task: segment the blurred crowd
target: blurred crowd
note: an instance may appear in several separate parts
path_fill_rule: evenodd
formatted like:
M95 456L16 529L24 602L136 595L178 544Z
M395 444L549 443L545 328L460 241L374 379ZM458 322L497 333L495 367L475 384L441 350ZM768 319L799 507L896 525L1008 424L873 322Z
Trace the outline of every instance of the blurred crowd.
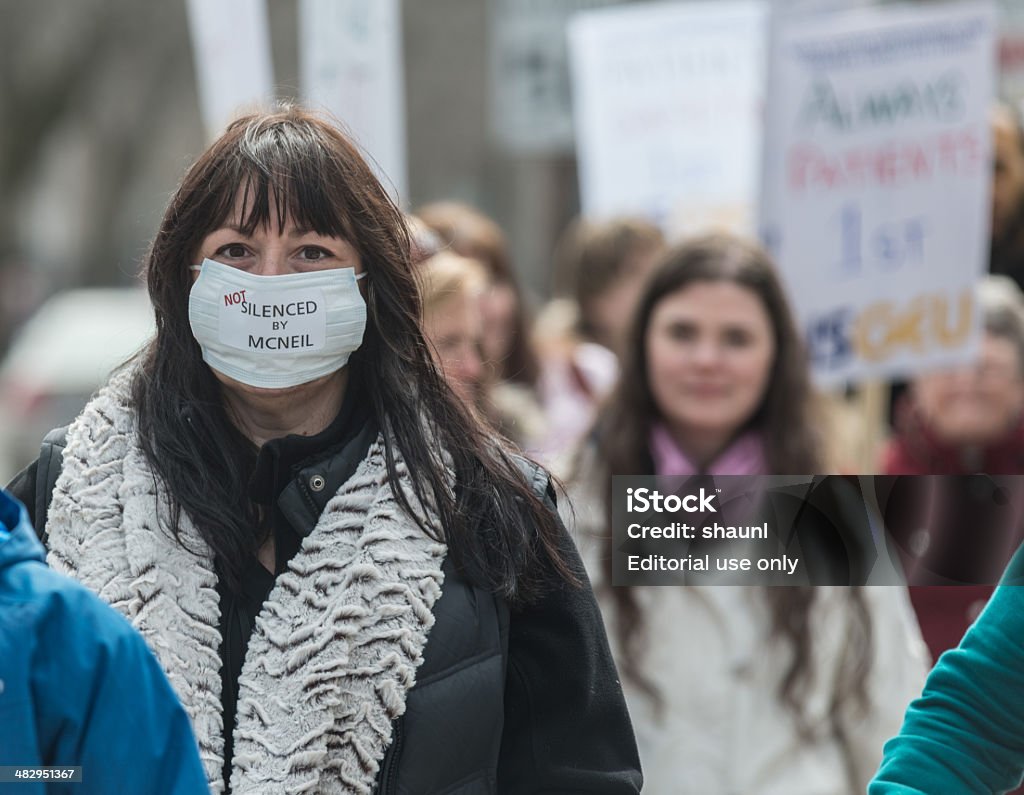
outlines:
M627 346L637 306L657 267L666 260L668 245L659 229L641 218L577 219L565 230L551 256L551 300L538 308L519 286L501 228L478 209L455 202L437 202L414 210L409 219L425 285L425 326L441 366L461 396L525 451L563 475L575 450L593 426L599 408L611 392L626 361L640 352ZM986 333L975 368L927 374L909 383L895 382L890 410L881 417L856 417L851 421L839 407L850 395L817 395L811 400L820 422L840 425L821 429L819 439L829 471L911 473L1015 472L1020 465L1015 457L1021 399L1016 357L1020 288L1024 283L1024 139L1015 110L1001 103L992 110L994 150L989 278L977 286ZM870 458L852 457L841 441L853 435L877 442Z
M411 216L425 289L424 327L438 364L459 396L508 438L563 479L571 508L563 511L584 551L624 682L650 792L862 792L878 766L884 741L898 731L907 705L920 691L926 671L944 651L956 647L995 586L915 585L909 588L767 588L610 588L608 577L611 475L867 473L890 475L1024 474L1024 134L1016 111L1000 103L991 113L994 153L989 275L978 283L976 296L984 330L977 358L970 366L922 373L907 383L891 384L891 410L872 416L847 395L816 394L786 296L767 253L728 234L715 234L670 245L656 227L639 218L577 219L565 230L552 256L552 299L538 310L526 304L499 227L473 207L447 202L423 206ZM967 548L985 514L945 513L941 496L908 545L907 574L928 570L930 556L954 546ZM1005 524L972 573L995 583L1022 539L1020 521ZM845 446L850 438L871 439L868 461Z

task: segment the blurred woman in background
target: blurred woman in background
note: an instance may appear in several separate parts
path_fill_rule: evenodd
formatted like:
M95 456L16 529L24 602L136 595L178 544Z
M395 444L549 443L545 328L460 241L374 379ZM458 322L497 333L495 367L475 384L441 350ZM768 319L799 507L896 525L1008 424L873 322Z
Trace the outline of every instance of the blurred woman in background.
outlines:
M975 364L923 374L912 381L897 410L896 432L883 454L882 471L889 475L969 475L982 472L991 475L1024 475L1024 298L1016 284L1006 276L986 276L976 292L984 330ZM995 583L1024 537L1020 499L1010 499L996 505L989 497L992 491L967 478L951 479L925 499L909 500L912 483L894 485L909 495L902 503L919 503L922 511L888 523L904 553L904 567L911 584L911 599L933 659L957 645L990 596ZM937 585L954 580L978 585Z
M978 286L977 299L984 330L976 362L972 365L926 373L915 379L897 412L895 435L883 453L882 470L888 474L1019 474L1024 472L1024 296L1013 281L1004 276L988 276Z
M924 680L925 654L903 589L819 587L610 587L611 475L743 475L820 473L825 469L805 358L780 283L764 251L736 238L716 235L697 239L666 252L642 295L629 338L619 384L598 419L592 441L581 453L570 486L581 544L599 596L631 710L647 786L656 793L776 793L818 795L862 792L880 757L882 741L898 726L902 711Z
M423 329L433 357L455 394L479 416L491 423L519 448L532 451L536 441L544 437L544 419L533 400L519 399L518 390L494 385L492 372L484 364L484 305L490 282L487 272L479 261L443 250L421 262L418 268L423 292Z
M659 228L640 218L620 217L602 221L576 219L566 230L556 246L554 272L554 294L572 298L578 310L575 330L580 340L599 345L619 356L624 350L633 313L654 264L665 247L665 240Z
M594 421L598 405L607 397L618 375L618 357L625 344L628 325L653 264L666 244L659 228L641 219L624 217L602 221L576 220L566 229L557 245L554 258L554 299L541 311L534 329L534 347L542 361L539 391L548 431L534 451L542 462L561 472L572 450Z
M441 252L423 261L418 267L423 295L423 331L433 357L455 394L469 407L480 413L484 409L485 389L485 375L482 358L483 323L481 301L487 286L487 276L480 262L448 252Z
M505 235L495 222L471 206L456 201L439 201L424 205L415 212L416 217L437 234L443 246L456 254L476 260L483 264L489 276L488 284L481 300L483 323L483 360L489 385L489 418L499 431L525 451L532 452L544 435L538 427L542 420L537 394L538 362L530 341L530 322L520 286L509 256Z
M529 344L529 320L519 283L510 260L505 235L496 223L469 205L452 201L428 203L417 210L414 215L438 235L443 244L459 255L477 260L487 269L490 281L483 305L485 327L484 354L487 365L492 368L497 382L513 382L533 388L538 374L537 360Z

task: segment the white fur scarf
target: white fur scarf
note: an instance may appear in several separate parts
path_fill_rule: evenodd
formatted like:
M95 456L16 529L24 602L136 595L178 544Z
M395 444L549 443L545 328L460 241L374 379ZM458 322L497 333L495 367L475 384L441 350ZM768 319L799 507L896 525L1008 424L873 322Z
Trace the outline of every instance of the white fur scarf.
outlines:
M231 784L233 794L275 792L372 793L383 756L392 738L392 720L402 714L434 619L432 609L441 591L445 546L429 539L395 502L387 475L382 441L379 437L355 472L328 504L316 527L276 583L256 621L241 674ZM56 485L48 520L50 565L84 583L126 616L146 638L190 716L212 791L222 793L223 735L221 695L219 608L212 554L187 517L182 516L179 544L165 527L169 511L165 499L157 497L154 477L137 443L135 415L128 403L129 374L121 374L99 393L70 428L62 473ZM398 460L398 473L408 476L404 464Z

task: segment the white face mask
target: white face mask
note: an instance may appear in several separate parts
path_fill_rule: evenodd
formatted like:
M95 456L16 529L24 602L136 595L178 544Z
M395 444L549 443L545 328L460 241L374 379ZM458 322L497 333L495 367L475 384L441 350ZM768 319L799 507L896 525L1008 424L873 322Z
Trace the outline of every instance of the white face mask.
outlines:
M356 275L352 267L302 273L265 276L251 274L206 258L200 266L192 266L201 273L191 289L189 300L189 320L194 335L202 349L204 361L216 371L253 387L284 388L302 384L339 370L361 345L366 323L366 306L356 281L367 274Z

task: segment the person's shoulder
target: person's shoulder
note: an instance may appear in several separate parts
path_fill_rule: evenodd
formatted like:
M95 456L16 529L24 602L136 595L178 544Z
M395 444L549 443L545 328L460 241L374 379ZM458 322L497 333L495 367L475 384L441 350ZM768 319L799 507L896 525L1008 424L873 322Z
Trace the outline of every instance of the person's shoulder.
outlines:
M1024 545L1020 545L1011 558L1000 581L1000 585L1011 586L1019 586L1024 585ZM1024 590L1018 587L1014 587L1010 589L1019 604L1024 599Z
M69 687L82 695L93 692L96 681L115 671L124 671L136 667L143 656L145 642L122 616L85 587L47 567L42 561L32 560L9 565L0 578L0 649L14 650L16 656L30 658L32 675L38 686L47 692L66 692Z
M37 458L21 470L5 485L5 490L25 505L30 515L30 521L33 521L32 511L34 504L36 491L37 473L39 462Z
M67 443L68 425L50 430L41 442L39 457L15 475L5 488L11 494L25 505L28 512L30 521L45 543L45 524L53 489L63 465L63 456Z
M538 499L543 501L547 498L554 500L554 493L550 474L542 465L519 453L511 453L510 457L531 490Z
M38 619L39 638L56 653L68 653L84 659L122 655L144 642L124 617L90 590L74 580L53 570L41 563L32 562L21 565L20 584L15 593L7 595L17 601L33 605Z

